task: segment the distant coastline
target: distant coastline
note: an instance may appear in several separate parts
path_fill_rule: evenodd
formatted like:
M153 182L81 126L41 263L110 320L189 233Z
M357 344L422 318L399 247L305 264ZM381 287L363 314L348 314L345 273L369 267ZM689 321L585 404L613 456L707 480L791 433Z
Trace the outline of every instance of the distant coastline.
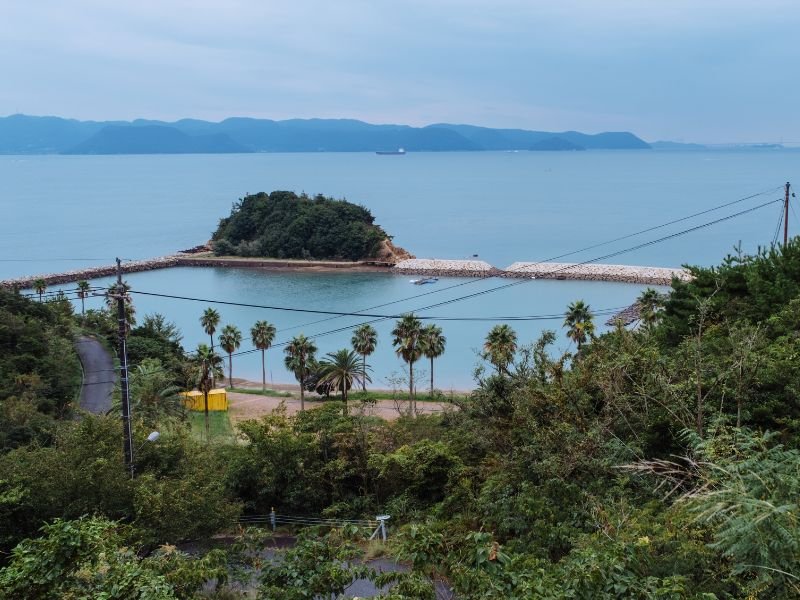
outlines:
M131 121L82 121L51 116L42 117L18 114L0 118L0 154L57 154L80 155L240 153L275 152L376 152L399 147L409 152L471 151L561 151L590 150L649 150L652 146L631 132L604 132L593 134L571 131L556 132L519 129L501 129L460 124L438 123L422 127L390 124L373 124L351 119L295 119L280 121L246 118L231 118L216 122L187 119L170 122L139 119Z

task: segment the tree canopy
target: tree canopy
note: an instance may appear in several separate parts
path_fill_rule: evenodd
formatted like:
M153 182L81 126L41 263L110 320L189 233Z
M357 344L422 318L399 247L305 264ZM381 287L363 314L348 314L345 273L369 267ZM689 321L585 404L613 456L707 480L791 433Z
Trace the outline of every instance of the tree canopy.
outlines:
M275 191L269 194L263 192L246 196L234 204L230 216L222 218L212 238L216 255L228 255L298 259L337 259L356 260L373 258L388 235L374 223L374 218L368 209L356 204L319 195L313 197L288 191Z

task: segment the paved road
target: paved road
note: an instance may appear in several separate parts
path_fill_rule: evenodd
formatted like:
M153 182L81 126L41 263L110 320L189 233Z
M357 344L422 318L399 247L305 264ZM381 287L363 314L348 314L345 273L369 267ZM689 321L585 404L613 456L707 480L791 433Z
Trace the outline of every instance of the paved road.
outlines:
M117 375L111 354L94 338L87 336L82 336L74 343L83 367L84 375L83 386L81 391L80 406L83 410L97 414L106 414L111 408L111 396L117 379Z

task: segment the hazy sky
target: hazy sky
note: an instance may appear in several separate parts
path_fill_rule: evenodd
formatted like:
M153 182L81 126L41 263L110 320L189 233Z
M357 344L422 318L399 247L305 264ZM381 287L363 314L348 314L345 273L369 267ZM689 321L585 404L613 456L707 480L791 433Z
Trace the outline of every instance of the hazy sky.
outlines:
M295 117L351 117L374 122L422 125L441 121L552 130L631 130L648 140L663 139L709 142L746 141L800 141L800 8L799 0L329 0L0 0L0 113L52 114L83 119L177 118L188 117L219 120L232 115L279 119Z

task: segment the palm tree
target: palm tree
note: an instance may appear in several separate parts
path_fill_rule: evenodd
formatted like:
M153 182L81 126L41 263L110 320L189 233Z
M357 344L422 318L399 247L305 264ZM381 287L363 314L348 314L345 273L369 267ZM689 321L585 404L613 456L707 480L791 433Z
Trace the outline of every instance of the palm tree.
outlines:
M105 296L105 300L108 310L115 314L117 309L117 299L120 295L123 298L126 318L126 332L130 332L130 330L135 324L135 310L130 293L131 286L125 281L120 284L115 282L109 286Z
M416 408L414 400L413 364L421 357L422 353L419 341L421 330L421 323L419 319L412 314L407 314L397 321L395 327L390 334L393 336L393 344L396 348L396 354L402 358L409 366L409 391L411 402L416 413Z
M212 308L207 308L203 313L200 319L200 322L206 334L210 335L211 344L211 348L214 349L214 343L213 336L216 331L216 328L219 324L221 319L219 312Z
M259 320L251 329L251 338L253 343L257 349L261 350L262 356L262 390L266 390L265 379L265 351L270 348L274 340L276 334L276 330L275 326L264 320Z
M45 280L41 278L37 278L33 283L33 287L35 291L39 296L39 301L42 302L43 296L47 288Z
M492 328L485 339L484 348L484 358L488 359L492 365L496 368L498 374L508 374L508 365L513 361L517 346L517 334L511 327L506 324L501 324Z
M355 351L362 356L362 373L366 374L367 368L366 357L374 352L377 344L377 332L370 324L363 324L354 330L351 343ZM362 389L366 392L366 385L367 377L362 377Z
M638 305L640 318L645 325L649 327L653 326L659 320L659 313L662 308L664 303L662 295L658 293L655 289L647 288L640 295L637 299L636 304Z
M434 386L434 376L433 361L444 353L446 344L446 338L443 334L441 328L433 324L431 324L422 328L421 332L420 341L423 355L431 360L431 377L430 392L433 396Z
M173 383L169 374L164 368L160 360L147 358L134 368L130 376L131 394L133 401L132 412L149 427L154 427L164 419L185 419L185 407L179 392L180 388Z
M209 424L208 395L214 384L213 383L216 378L223 376L223 360L210 346L200 343L192 360L195 379L197 386L204 396L204 407L206 440L209 441Z
M314 362L314 358L317 348L312 340L307 338L302 334L294 337L284 349L286 354L285 361L285 365L288 370L292 371L300 384L301 404L301 411L304 410L304 402L305 380L309 373L309 364Z
M221 348L228 354L229 360L229 374L228 378L229 388L233 388L232 373L232 354L241 347L242 336L241 331L234 325L229 324L224 327L223 328L219 339Z
M319 383L329 384L332 390L341 390L344 404L343 413L347 416L347 391L355 383L371 380L364 367L359 364L357 352L347 349L342 349L334 353L328 353L320 363L322 374Z
M90 284L86 280L81 280L77 282L77 296L81 299L82 307L82 315L85 315L85 298L87 298L89 294L90 288Z
M568 328L567 335L569 338L576 342L579 353L582 346L588 338L594 337L595 327L593 321L593 316L589 306L581 299L570 304L565 315L564 327Z

